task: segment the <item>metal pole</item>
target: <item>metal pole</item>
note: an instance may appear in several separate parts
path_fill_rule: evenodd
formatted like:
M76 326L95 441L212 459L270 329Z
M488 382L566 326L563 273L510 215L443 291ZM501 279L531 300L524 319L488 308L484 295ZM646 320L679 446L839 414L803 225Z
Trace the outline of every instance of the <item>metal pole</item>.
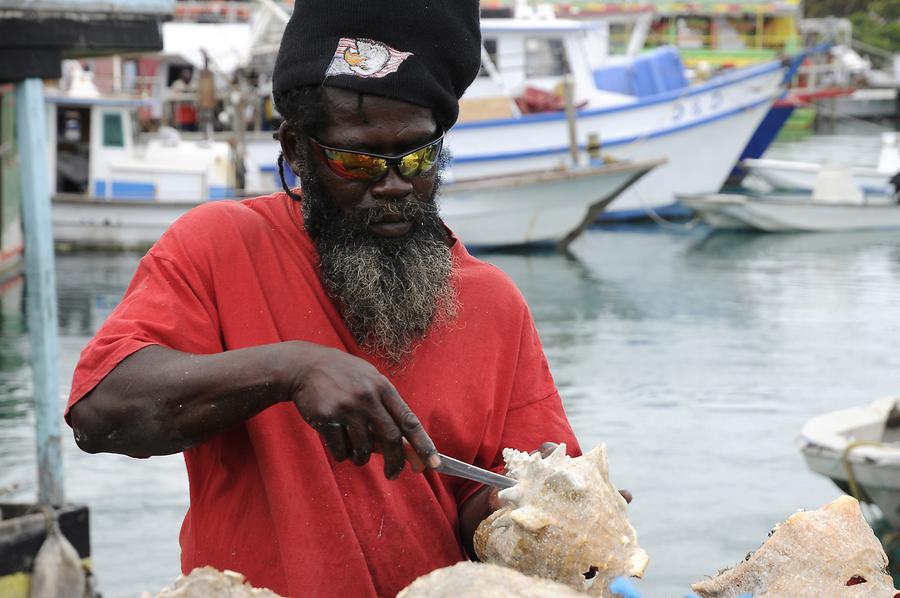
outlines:
M563 80L563 87L565 103L565 113L566 115L570 154L573 166L578 166L579 160L579 150L577 134L577 113L574 96L574 83L572 75L566 75Z
M61 411L59 397L58 370L59 354L57 304L48 167L46 120L42 80L32 78L18 84L16 90L17 135L20 154L23 222L25 237L27 324L30 333L38 471L38 500L40 504L60 505L64 502L60 431Z

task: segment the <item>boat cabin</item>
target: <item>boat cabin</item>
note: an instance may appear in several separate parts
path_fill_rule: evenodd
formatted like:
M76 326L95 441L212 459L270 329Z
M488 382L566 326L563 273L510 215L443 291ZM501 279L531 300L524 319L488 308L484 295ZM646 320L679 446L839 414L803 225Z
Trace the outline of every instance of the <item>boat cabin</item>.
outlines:
M148 139L140 133L136 117L137 110L147 103L143 100L123 97L103 96L85 85L73 85L63 91L49 90L46 96L51 191L56 194L72 194L103 200L199 201L234 196L234 164L229 145L224 142L182 140L177 131L164 127Z
M489 98L507 98L488 118L518 116L515 109L523 107L521 99L513 105L509 98L519 98L535 89L561 97L563 81L570 76L574 86L575 102L592 108L611 107L631 103L638 99L689 87L689 82L677 50L667 47L641 52L652 14L628 15L632 23L630 41L619 49L611 43L611 28L625 17L589 21L549 18L482 19L483 53L483 67L478 77L467 92L461 106L462 120L469 120L470 105L491 106L485 101Z

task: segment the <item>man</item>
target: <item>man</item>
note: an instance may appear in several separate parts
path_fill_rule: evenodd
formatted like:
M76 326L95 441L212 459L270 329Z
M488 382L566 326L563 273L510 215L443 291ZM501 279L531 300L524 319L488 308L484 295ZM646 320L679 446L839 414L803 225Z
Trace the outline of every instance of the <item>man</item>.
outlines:
M565 442L577 454L577 443L566 419L527 306L506 275L472 257L439 219L436 200L441 135L457 120L459 98L479 70L478 1L422 2L414 0L362 3L351 0L299 0L284 35L273 79L276 103L285 120L279 132L284 164L299 174L303 189L239 202L215 202L193 210L173 225L143 259L122 301L84 351L76 371L67 414L80 448L143 457L183 451L190 480L190 506L181 533L183 571L204 565L240 571L254 584L291 596L392 596L419 575L466 558L474 530L496 504L494 491L436 473L437 451L486 468L502 470L502 448L537 449L544 441Z
M171 84L169 89L175 94L175 101L172 102L173 118L177 129L184 131L197 131L197 109L195 105L196 98L192 96L196 92L196 88L192 82L192 70L188 68L183 68L180 72L179 77ZM191 96L186 101L185 96Z

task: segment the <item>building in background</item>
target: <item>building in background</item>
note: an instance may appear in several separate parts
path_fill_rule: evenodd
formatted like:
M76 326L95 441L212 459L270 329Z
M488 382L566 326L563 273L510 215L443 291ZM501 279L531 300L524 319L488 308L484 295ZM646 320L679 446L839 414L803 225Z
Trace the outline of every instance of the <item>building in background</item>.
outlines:
M771 59L779 55L793 53L802 46L799 31L802 9L801 0L745 0L738 2L724 2L713 0L697 0L690 2L674 2L670 0L608 0L603 2L550 0L539 3L555 7L556 15L578 18L653 10L655 15L648 42L652 45L672 45L679 48L686 64L693 68L703 63L713 67L745 65ZM494 12L506 10L511 12L517 3L513 0L482 0L482 9ZM621 29L617 37L623 45L628 38L628 31Z

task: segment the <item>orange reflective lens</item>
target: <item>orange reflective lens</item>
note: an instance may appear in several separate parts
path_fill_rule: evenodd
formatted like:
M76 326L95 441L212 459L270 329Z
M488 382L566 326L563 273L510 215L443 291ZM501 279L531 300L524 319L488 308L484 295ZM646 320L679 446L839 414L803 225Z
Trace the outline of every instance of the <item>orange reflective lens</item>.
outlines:
M360 181L375 182L385 177L390 167L395 166L402 177L409 178L419 176L431 170L436 163L442 146L443 136L438 138L399 156L387 156L331 147L310 138L310 142L321 151L331 170L343 178Z

